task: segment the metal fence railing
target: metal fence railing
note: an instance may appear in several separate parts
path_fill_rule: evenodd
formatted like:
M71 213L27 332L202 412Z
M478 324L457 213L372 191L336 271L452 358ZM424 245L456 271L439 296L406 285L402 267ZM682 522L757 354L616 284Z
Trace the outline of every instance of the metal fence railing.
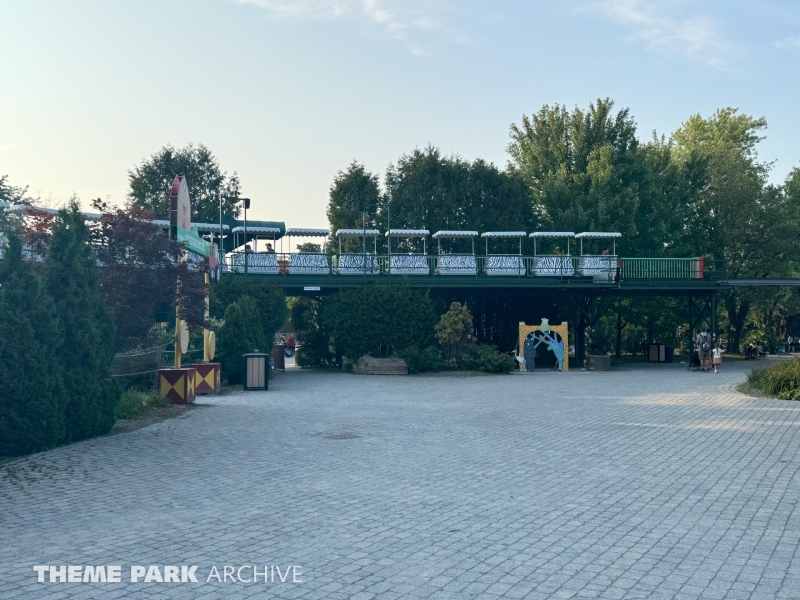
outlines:
M440 255L406 254L381 255L352 253L348 254L252 252L221 255L222 272L276 275L311 274L338 276L356 275L385 276L389 275L458 276L554 277L558 278L591 277L608 274L610 280L688 280L708 278L724 278L724 268L701 257L687 258L625 258L612 255L584 255L580 256L548 255L531 256L509 255L478 256L470 254L446 254Z

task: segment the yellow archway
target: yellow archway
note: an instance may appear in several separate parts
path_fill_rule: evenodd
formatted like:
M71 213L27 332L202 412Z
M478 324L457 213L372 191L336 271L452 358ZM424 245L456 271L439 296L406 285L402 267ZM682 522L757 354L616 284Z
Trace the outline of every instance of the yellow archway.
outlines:
M524 322L519 322L519 329L518 352L524 357L524 344L526 336L533 332L546 331L552 331L556 333L562 338L564 354L562 365L562 372L566 372L569 370L568 339L568 322L563 322L558 325L549 325L544 318L543 323L539 325L528 325ZM526 364L519 363L520 371L526 371ZM545 329L541 329L544 325Z

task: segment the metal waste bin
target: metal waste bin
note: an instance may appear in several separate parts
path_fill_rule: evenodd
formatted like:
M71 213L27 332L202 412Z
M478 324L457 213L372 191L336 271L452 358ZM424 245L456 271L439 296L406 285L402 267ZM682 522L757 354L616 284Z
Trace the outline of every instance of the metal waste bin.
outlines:
M243 386L244 390L267 390L269 377L269 356L264 353L250 353L244 355L246 363L245 381Z
M278 370L285 371L285 344L276 344L273 346L272 359L272 365L277 372Z

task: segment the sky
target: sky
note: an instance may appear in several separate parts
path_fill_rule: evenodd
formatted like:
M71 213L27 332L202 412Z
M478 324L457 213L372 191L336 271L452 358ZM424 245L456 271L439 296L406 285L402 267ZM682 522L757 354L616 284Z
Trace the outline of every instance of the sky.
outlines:
M289 227L325 227L329 188L337 172L356 160L380 175L402 155L429 144L469 160L481 158L505 167L510 125L547 104L584 107L597 98L611 97L619 108L630 108L642 139L673 132L693 113L709 116L718 108L728 106L768 120L769 128L759 148L761 160L774 161L772 180L779 184L800 161L800 3L796 0L492 0L0 0L0 174L57 206L75 193L87 207L92 197L125 204L129 170L165 145L206 144L227 173L237 172L252 206L247 218L285 221Z

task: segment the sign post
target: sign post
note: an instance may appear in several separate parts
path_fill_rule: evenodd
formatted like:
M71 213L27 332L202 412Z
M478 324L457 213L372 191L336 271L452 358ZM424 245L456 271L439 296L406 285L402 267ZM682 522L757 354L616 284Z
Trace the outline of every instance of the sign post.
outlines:
M220 388L220 364L209 362L214 358L215 348L214 333L204 327L204 351L203 362L187 368L181 368L183 355L187 352L189 343L189 333L186 323L180 317L180 304L176 308L176 320L174 349L175 355L173 369L160 369L159 374L161 395L169 398L172 402L188 403L194 401L195 394L217 393ZM208 257L210 269L216 268L218 262L216 248L216 244L210 243L200 237L198 230L191 227L191 206L188 185L185 177L176 176L173 182L170 195L170 237L183 244L187 252L204 257ZM207 293L205 300L205 319L209 319L209 298ZM176 391L177 381L186 381L182 393ZM205 272L205 285L210 283L209 273ZM179 279L176 287L180 291L181 283Z

